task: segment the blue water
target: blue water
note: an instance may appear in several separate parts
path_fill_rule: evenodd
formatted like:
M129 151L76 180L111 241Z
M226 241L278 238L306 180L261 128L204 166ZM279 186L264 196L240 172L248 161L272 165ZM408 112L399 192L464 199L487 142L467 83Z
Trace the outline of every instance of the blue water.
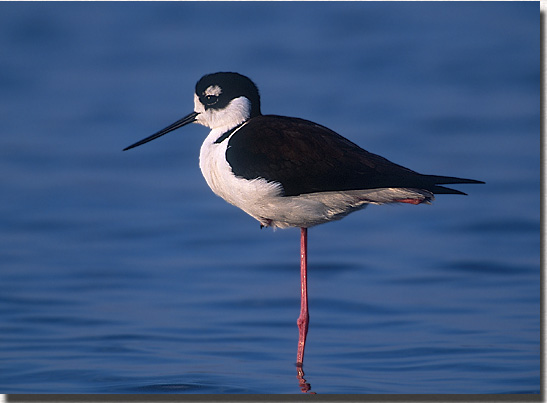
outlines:
M299 230L260 230L257 222L211 193L198 168L199 147L208 130L195 124L128 153L120 150L192 111L194 83L205 73L229 70L249 75L261 88L263 112L302 117L330 127L365 148L419 172L482 179L487 185L461 185L470 196L439 195L433 205L372 206L341 221L309 230L310 327L304 367L306 381L316 393L540 393L540 65L539 2L274 3L19 3L1 2L0 7L0 285L0 393L300 393L295 365L298 333L296 324L299 308Z

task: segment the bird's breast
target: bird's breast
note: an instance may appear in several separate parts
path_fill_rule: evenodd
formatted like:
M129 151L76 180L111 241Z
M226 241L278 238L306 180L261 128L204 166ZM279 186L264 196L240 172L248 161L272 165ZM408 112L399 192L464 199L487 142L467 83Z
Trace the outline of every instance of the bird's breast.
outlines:
M262 178L249 180L236 176L226 158L226 153L229 143L229 137L220 142L214 142L224 134L217 130L212 130L202 145L200 152L200 168L207 183L214 193L221 197L228 202L240 208L254 216L253 209L255 206L263 204L266 200L280 196L282 192L281 185L274 182L269 182Z

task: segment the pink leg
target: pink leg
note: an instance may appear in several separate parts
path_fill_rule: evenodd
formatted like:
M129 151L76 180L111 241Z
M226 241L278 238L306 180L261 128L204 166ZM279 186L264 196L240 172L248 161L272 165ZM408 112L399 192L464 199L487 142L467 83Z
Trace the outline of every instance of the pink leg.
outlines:
M296 363L299 368L303 366L304 353L306 338L308 330L309 319L308 308L307 281L307 228L301 228L301 308L300 315L297 321L297 323L299 330L299 337L297 357L297 361Z

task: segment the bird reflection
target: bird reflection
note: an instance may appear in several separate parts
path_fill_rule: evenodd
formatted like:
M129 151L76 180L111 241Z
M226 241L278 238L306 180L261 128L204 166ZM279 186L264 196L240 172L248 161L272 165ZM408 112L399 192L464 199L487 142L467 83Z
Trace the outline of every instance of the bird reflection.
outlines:
M312 394L316 394L316 392L311 391L311 387L310 383L308 383L304 377L304 375L303 366L297 364L297 378L299 381L299 386L302 392L305 393Z

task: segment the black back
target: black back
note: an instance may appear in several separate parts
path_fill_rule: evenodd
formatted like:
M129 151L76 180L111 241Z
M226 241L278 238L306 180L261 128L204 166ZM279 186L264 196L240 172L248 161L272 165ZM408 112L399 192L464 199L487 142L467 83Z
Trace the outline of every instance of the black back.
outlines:
M229 140L226 157L235 175L249 180L259 178L281 183L284 190L284 196L296 196L302 194L331 191L358 190L380 188L414 188L427 190L433 193L466 194L460 191L443 187L437 184L456 183L482 183L475 180L420 174L367 151L331 130L325 127L303 119L269 115L260 115L251 119L237 131Z

